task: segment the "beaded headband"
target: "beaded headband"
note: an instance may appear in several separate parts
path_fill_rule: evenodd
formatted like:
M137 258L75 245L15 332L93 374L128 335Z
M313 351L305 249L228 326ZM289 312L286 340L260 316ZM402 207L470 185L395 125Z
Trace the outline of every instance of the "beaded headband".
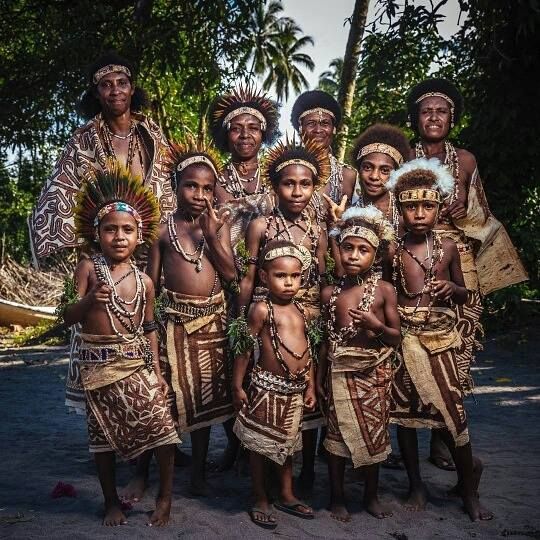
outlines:
M260 121L261 125L261 130L265 132L267 125L266 120L262 113L256 109L248 106L243 106L235 109L225 116L222 125L226 127L229 131L230 127L230 123L233 118L242 114L249 114L255 117Z
M305 267L305 258L298 248L291 246L284 246L271 249L266 253L264 257L264 261L270 261L282 257L293 257L300 261L302 266L302 272L308 267Z
M304 111L302 114L299 115L298 119L299 121L306 116L313 113L318 113L320 121L322 117L322 113L325 113L329 115L335 120L335 116L333 112L327 109L321 107L318 107Z
M104 216L110 213L115 211L119 211L126 212L132 215L136 221L139 228L142 227L142 220L137 210L128 204L122 201L118 201L106 205L101 208L96 215L94 219L94 226L97 227Z
M357 160L359 160L363 157L369 154L377 152L383 153L389 156L399 165L403 164L404 159L400 152L396 149L388 144L380 143L373 143L362 147L359 152L357 156Z
M126 66L114 64L110 64L101 68L94 73L93 78L93 83L97 85L102 78L110 73L117 72L121 72L126 74L131 79L131 72Z
M376 233L368 228L361 226L355 226L344 229L339 236L339 242L341 243L348 237L356 237L364 239L368 241L374 248L378 248L380 241Z
M423 100L429 97L440 97L446 100L451 106L454 109L455 105L453 101L450 97L443 93L439 92L429 92L424 94L423 94L417 99L415 101L416 104L420 103Z
M214 165L211 160L206 157L202 155L196 155L188 157L184 160L179 162L176 168L176 172L180 172L185 169L189 166L198 163L202 163L210 167L214 173L217 178L219 176Z
M421 188L417 189L405 190L399 193L399 202L433 201L439 204L443 202L441 194L437 190L429 189L424 189Z
M317 176L317 170L315 166L307 161L299 158L290 159L280 164L276 167L276 173L279 172L286 167L290 165L301 165L306 167L311 170L314 175Z

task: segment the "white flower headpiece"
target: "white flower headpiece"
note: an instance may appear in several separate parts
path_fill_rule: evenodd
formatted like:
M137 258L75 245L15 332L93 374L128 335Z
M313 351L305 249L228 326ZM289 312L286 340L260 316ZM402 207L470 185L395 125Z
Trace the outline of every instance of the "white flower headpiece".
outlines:
M444 199L453 192L455 181L453 176L443 164L436 158L417 158L406 163L399 168L392 171L388 181L385 186L388 191L395 191L396 186L400 178L405 174L415 170L428 170L435 174L436 180L433 188L439 191Z

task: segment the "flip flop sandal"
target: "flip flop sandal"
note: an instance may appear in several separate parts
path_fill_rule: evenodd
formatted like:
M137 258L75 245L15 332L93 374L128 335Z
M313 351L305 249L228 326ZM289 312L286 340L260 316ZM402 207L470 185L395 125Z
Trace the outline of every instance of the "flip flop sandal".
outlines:
M438 468L442 470L449 471L456 471L455 467L452 461L445 458L441 456L429 456L428 461Z
M275 502L274 505L276 509L302 519L314 519L314 515L313 512L309 513L303 512L297 509L301 507L306 508L311 508L304 503L299 502L290 504L286 504L281 502Z
M250 518L253 523L260 527L269 530L274 530L277 526L277 521L261 521L255 517L256 513L261 514L267 518L273 517L274 516L273 512L267 512L257 507L253 507L249 513Z

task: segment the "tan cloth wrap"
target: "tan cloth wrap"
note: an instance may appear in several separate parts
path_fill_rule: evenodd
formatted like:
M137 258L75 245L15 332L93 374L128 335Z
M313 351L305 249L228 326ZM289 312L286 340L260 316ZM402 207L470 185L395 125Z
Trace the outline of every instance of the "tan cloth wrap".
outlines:
M211 297L196 296L179 293L163 289L166 299L177 304L180 309L178 312L171 307L165 309L167 317L166 336L167 359L170 367L170 385L174 394L180 432L189 432L223 422L231 418L234 414L232 403L229 363L226 352L227 339L226 334L226 305L223 291ZM214 313L197 318L186 314L186 310L205 309L215 307Z
M97 354L104 349L111 350L116 349L106 362L95 361L83 362L81 366L81 375L85 391L90 452L95 453L115 451L125 460L134 459L147 450L161 446L180 443L167 402L154 371L149 372L144 366L143 358L124 358L121 351L135 353L139 339L130 345L117 336L104 336L81 333L81 350L93 351Z
M303 415L303 392L285 394L275 390L268 390L257 385L252 381L247 389L248 399L248 405L239 412L234 427L234 432L245 447L249 450L260 454L281 465L296 452L302 449L301 427Z
M401 348L402 360L412 383L422 403L426 406L431 406L442 416L442 422L423 418L401 418L395 422L408 427L447 428L452 435L457 446L463 446L469 442L469 437L463 400L463 393L460 385L454 349L461 345L461 338L456 329L456 314L453 309L433 306L428 322L423 326L429 308L423 307L419 308L398 306L398 310L402 319L402 337ZM445 353L450 365L441 358ZM409 326L411 322L419 326Z
M144 365L142 345L138 339L133 343L127 343L115 335L105 336L81 333L80 335L82 342L79 351L79 358L82 351L99 351L102 349L107 349L111 351L110 360L103 362L88 362L80 361L81 382L85 390L93 390L113 383L129 376ZM132 358L126 358L125 353L128 352L134 353Z
M469 189L467 207L467 216L460 220L455 220L455 225L464 232L467 237L478 241L479 245L475 259L478 275L479 284L482 295L486 295L492 292L526 280L528 276L510 239L504 227L491 213L488 207L482 184L477 169L475 168Z
M391 371L389 360L393 352L392 348L384 347L379 350L333 345L329 353L330 373L330 396L327 433L324 446L332 454L352 459L354 468L382 462L391 451L388 428L390 409Z

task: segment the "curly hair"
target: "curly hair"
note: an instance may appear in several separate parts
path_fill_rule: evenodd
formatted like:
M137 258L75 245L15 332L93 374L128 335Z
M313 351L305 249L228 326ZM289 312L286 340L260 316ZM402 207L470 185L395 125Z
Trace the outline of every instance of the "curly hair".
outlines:
M362 148L368 145L378 143L386 144L399 152L403 161L407 161L410 154L410 145L404 133L397 127L389 124L381 123L376 123L369 127L357 137L350 152L350 159L358 169L365 156L359 159L358 156ZM400 165L393 157L396 168Z
M216 97L209 109L208 115L210 126L211 135L215 146L221 151L226 153L230 152L228 144L228 127L223 125L223 120L228 114L241 107L250 107L260 112L266 120L266 128L263 132L263 137L262 141L264 145L269 146L273 144L278 138L280 134L278 127L279 123L279 107L277 103L269 98L265 93L255 89L252 85L248 84L247 86L240 86L236 89L228 93Z
M291 114L291 122L294 128L299 132L300 124L300 117L305 111L319 107L331 111L334 116L334 126L339 126L341 122L342 116L341 108L337 101L329 94L320 90L313 90L302 93L296 100L293 106Z
M92 118L102 111L101 105L96 95L96 90L97 86L93 81L93 76L95 72L101 68L110 64L115 64L127 67L131 73L131 77L128 77L132 85L134 84L135 74L134 68L131 62L117 54L116 52L110 51L103 55L88 68L88 84L87 88L83 93L79 102L78 110L82 117L87 120ZM149 100L145 91L141 88L135 87L134 92L131 98L130 107L130 111L139 112L149 106Z
M410 123L413 130L418 134L418 115L420 107L420 103L415 102L423 95L434 92L441 93L449 97L454 102L453 120L454 124L458 123L462 114L464 106L462 95L456 86L451 81L441 78L431 78L423 81L414 86L410 91L407 97L407 109Z

